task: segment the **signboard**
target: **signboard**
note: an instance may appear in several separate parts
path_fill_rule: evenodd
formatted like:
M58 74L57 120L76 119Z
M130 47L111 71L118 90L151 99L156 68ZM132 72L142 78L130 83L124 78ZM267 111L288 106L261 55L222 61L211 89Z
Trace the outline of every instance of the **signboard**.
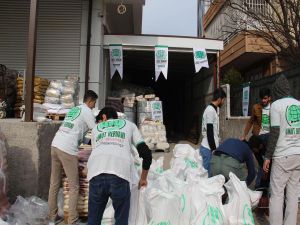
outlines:
M166 80L167 79L168 67L168 46L164 46L159 45L155 46L155 80L156 82L161 72L164 76Z
M242 102L243 116L248 116L249 103L250 93L250 83L246 83L245 85L244 83L243 91Z
M195 72L198 73L202 67L204 67L209 68L209 67L206 51L204 48L196 47L193 48L194 60L195 68Z
M163 117L162 102L160 101L152 101L150 102L151 106L151 110L152 120L157 121L163 122Z
M109 46L110 58L110 66L111 78L112 78L117 70L120 75L121 79L123 78L123 58L122 45L120 44L113 44Z

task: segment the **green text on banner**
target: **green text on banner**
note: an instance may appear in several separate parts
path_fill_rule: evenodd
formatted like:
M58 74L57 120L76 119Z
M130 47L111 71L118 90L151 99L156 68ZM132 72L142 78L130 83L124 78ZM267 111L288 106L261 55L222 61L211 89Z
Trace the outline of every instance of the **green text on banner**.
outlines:
M198 47L194 47L193 49L194 59L195 69L196 73L198 73L202 67L210 68L209 67L206 51L205 48Z
M123 58L122 45L120 44L111 44L110 46L109 44L110 60L110 64L111 78L112 78L117 70L120 75L121 79L123 78Z
M155 80L156 82L161 72L164 76L166 80L167 79L168 67L168 46L155 45Z

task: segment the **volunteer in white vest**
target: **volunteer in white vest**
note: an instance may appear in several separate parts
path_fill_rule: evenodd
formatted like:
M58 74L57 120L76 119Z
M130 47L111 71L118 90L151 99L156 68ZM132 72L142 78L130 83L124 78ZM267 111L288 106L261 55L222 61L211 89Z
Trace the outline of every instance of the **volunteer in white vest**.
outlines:
M105 208L109 198L111 198L115 213L115 225L127 225L128 221L130 205L130 188L129 184L131 181L131 168L133 165L131 149L133 143L136 147L140 157L143 158L143 169L139 183L139 187L147 185L147 176L152 160L151 152L145 143L136 125L129 121L122 119L118 119L117 112L112 108L106 107L102 109L97 117L101 117L101 121L92 131L92 152L87 164L88 170L89 190L88 213L88 225L100 225Z
M48 200L50 213L50 221L49 225L56 224L62 219L57 216L58 207L57 209L57 197L61 182L62 169L63 169L67 177L69 185L69 201L68 224L73 225L79 223L78 217L77 206L79 187L78 162L77 154L78 152L78 147L88 130L93 128L96 125L94 116L92 112L98 97L94 91L88 90L84 97L84 104L72 108L67 114L62 124L56 134L52 142L51 149L51 176L49 194Z
M202 134L203 138L200 147L200 153L203 159L203 166L208 172L209 176L211 176L210 161L211 161L212 153L219 145L219 119L218 110L217 108L222 106L224 103L226 96L226 94L222 88L219 88L214 91L213 96L212 102L206 108L203 114L202 121Z
M284 75L281 75L276 81L273 87L273 95L274 101L271 106L270 113L271 125L268 144L266 154L266 158L263 169L267 172L269 171L270 161L272 158L272 163L270 183L271 190L270 205L270 225L297 225L298 199L300 188L299 182L300 178L300 102L292 97L290 95L289 83ZM284 204L285 199L285 210L283 210Z

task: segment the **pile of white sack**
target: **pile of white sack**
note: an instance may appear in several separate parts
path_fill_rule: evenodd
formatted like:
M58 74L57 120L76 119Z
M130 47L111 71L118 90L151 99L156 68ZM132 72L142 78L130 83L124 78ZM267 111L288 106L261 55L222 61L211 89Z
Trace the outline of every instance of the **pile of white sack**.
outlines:
M44 103L44 107L48 109L48 113L57 114L65 114L71 108L77 105L78 105L78 90L79 92L78 78L76 77L70 76L65 80L52 80L46 92L45 102Z
M207 172L202 166L202 160L197 150L193 149L190 145L183 144L179 144L174 147L173 158L171 161L171 168L167 170L163 170L163 158L160 158L152 163L148 177L148 187L138 190L137 185L141 169L141 161L137 156L135 159L136 170L132 170L131 203L129 225L196 225L200 224L207 225L211 224L218 225L255 225L252 212L252 208L257 206L262 193L248 189L245 182L241 181L231 172L230 179L226 184L224 176L220 175L209 178L207 178ZM101 225L114 225L113 212L112 204L108 205L102 221ZM223 206L221 198L225 191L224 185L228 192L228 202Z

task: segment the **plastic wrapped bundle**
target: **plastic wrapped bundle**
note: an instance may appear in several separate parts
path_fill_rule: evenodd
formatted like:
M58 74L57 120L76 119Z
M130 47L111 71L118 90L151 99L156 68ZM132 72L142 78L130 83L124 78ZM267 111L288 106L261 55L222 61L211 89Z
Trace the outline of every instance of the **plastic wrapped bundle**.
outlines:
M71 94L64 94L60 96L60 102L63 103L70 103L74 102L73 95Z
M164 150L168 150L170 146L167 142L165 126L163 124L154 122L155 121L147 121L140 125L140 130L145 142L151 150L160 149Z
M52 80L50 83L49 88L57 89L58 90L62 90L63 84L64 83L60 80Z
M48 224L49 220L48 219L48 214L49 208L47 202L35 196L26 199L22 198L24 197L18 196L16 201L12 206L9 211L8 223L11 225L15 225L26 224L35 225Z
M46 92L46 96L51 97L59 98L61 94L60 90L59 89L51 88L52 87L48 88Z
M65 95L69 94L74 95L75 94L75 90L74 86L63 86L61 90L63 92L61 93Z
M59 104L60 100L59 98L55 97L46 96L44 102L45 103L55 104Z

